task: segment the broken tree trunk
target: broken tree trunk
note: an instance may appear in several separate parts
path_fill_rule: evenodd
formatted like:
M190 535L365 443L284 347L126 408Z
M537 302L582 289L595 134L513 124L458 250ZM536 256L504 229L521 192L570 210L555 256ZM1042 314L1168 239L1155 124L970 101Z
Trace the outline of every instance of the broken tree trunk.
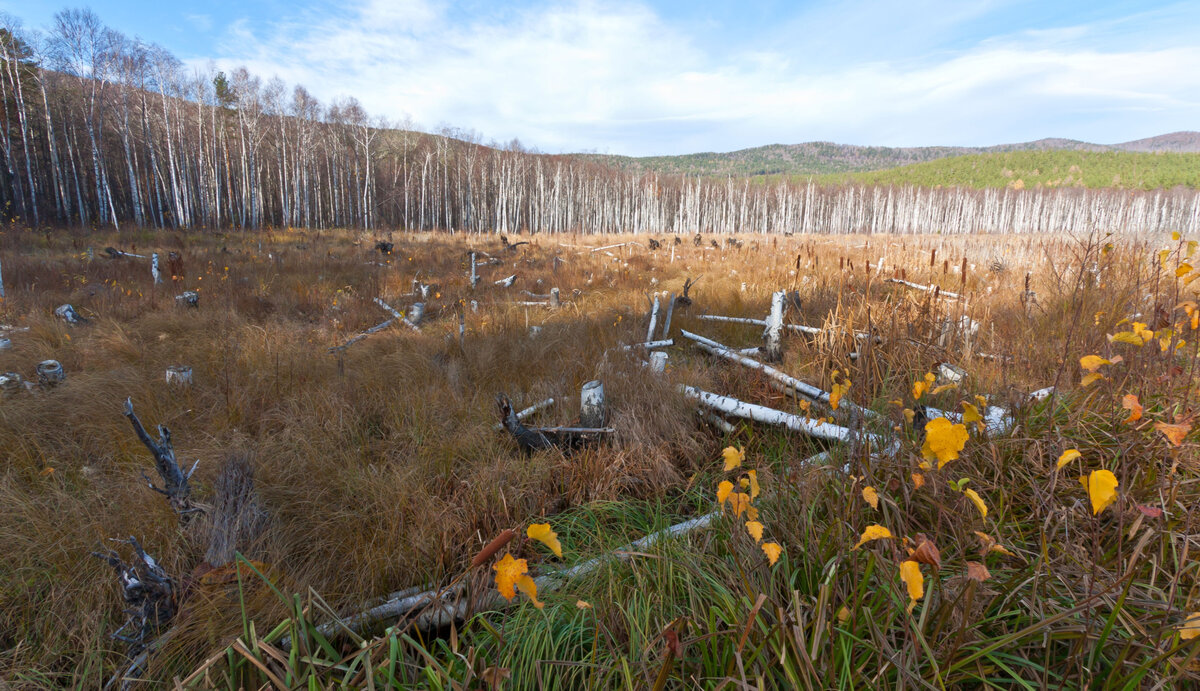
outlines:
M152 253L151 270L154 284L161 284L162 282L159 266L159 257L158 253Z
M172 366L167 368L165 374L165 380L167 384L183 387L191 386L192 382L192 368L188 366Z
M597 428L604 427L606 420L606 414L604 388L601 380L595 380L585 383L581 390L580 427Z
M87 319L78 314L71 304L62 304L54 310L54 314L68 323L74 325L87 323Z
M660 301L658 295L656 294L653 300L647 333L646 340L648 342L653 340L654 334L657 324L658 315L660 307Z
M479 278L477 273L476 256L476 252L471 252L469 255L470 262L469 279L470 288L473 290L477 287Z
M776 291L772 296L770 313L767 318L763 334L765 347L763 351L763 358L769 362L778 362L783 359L782 342L783 320L785 308L785 291Z
M662 329L661 338L665 340L669 338L670 327L675 303L675 298L674 293L670 293L667 302L667 309Z
M136 539L131 536L126 542L133 548L133 559L127 565L116 551L111 550L93 555L107 562L117 571L124 601L130 607L125 610L128 618L124 624L112 637L128 644L130 657L138 656L151 642L160 630L171 621L177 611L176 590L174 582L156 560L144 551Z
M532 405L522 410L515 413L516 419L519 421L524 419L543 409L548 407L554 404L555 398L549 398ZM498 423L493 427L498 431L506 429L504 423Z
M131 399L127 398L125 406L125 415L130 421L139 440L144 444L154 457L156 469L164 487L157 487L143 472L143 477L151 489L167 497L172 507L179 515L181 521L186 521L191 513L202 511L191 503L189 480L199 461L185 474L177 463L169 429L161 424L157 428L159 435L158 441L152 439L133 410Z
M65 373L61 364L55 360L46 360L39 363L37 367L37 373L39 381L43 386L50 387L65 381Z
M253 464L246 454L232 454L223 463L214 486L214 503L210 513L211 519L205 562L211 567L218 568L232 563L237 553L247 554L253 549L266 529L267 514L260 505L254 485Z

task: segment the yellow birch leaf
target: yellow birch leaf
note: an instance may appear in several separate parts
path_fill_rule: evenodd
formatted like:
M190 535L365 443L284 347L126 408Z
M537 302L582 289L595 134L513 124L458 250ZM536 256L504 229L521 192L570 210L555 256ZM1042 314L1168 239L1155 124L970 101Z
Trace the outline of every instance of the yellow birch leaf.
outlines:
M1184 640L1191 640L1200 637L1200 612L1193 612L1188 617L1180 628L1180 638Z
M747 477L739 478L738 486L739 484L740 489L744 490L748 489L750 485L750 481Z
M951 383L939 386L935 388L931 391L931 395L936 395L948 390L956 388L959 385L956 383Z
M576 605L577 609L591 609L592 605L588 602L580 599L577 599Z
M914 485L914 489L919 489L924 486L925 482L924 474L919 473L912 473L911 476Z
M906 407L903 411L904 416L907 424L912 424L915 418L915 411Z
M51 475L55 472L55 468L49 466L40 471L40 476L44 476L43 477Z
M912 390L912 396L914 400L919 400L924 393L929 390L932 384L936 379L935 375L931 373L927 373L922 380L919 380L913 383Z
M751 505L746 508L746 516L747 520L752 521L757 521L759 517L759 510Z
M1104 379L1103 374L1097 372L1085 375L1081 380L1081 386L1085 388L1095 382L1095 381Z
M868 526L863 532L859 540L852 549L857 549L864 544L875 540L892 538L893 536L887 528L878 524L874 524Z
M718 486L717 497L719 504L723 506L731 492L733 491L734 487L732 483L728 481L721 481Z
M745 525L748 532L757 542L762 540L764 529L764 525L757 521L748 521Z
M507 552L500 561L494 564L493 568L496 572L495 581L498 591L507 601L511 601L515 594L514 587L521 576L528 572L526 559L515 559Z
M1085 355L1080 360L1080 365L1082 369L1088 372L1096 372L1102 365L1113 364L1108 359L1095 355Z
M847 607L843 606L838 610L836 615L839 622L843 624L847 622L850 617L850 612Z
M724 449L722 453L724 460L724 470L729 471L741 466L744 459L743 451L734 447L730 446Z
M907 610L911 613L917 601L923 597L923 575L921 572L919 563L913 560L906 560L900 564L900 577L906 587L910 600Z
M981 429L983 418L977 407L970 403L964 401L961 404L964 410L962 421L965 424L977 423Z
M1144 340L1136 334L1130 331L1123 331L1108 336L1108 341L1116 343L1124 343L1137 346L1141 346L1144 345Z
M1191 272L1193 268L1189 263L1183 263L1176 269L1175 273L1176 277L1182 277L1186 275Z
M1116 490L1119 484L1118 480L1112 472L1104 469L1094 471L1087 476L1080 477L1080 481L1089 495L1093 510L1093 514L1097 515L1117 500L1117 494Z
M969 435L964 425L952 423L944 417L938 417L926 423L925 427L926 435L921 451L923 457L930 462L937 460L939 470L948 462L958 458L968 439Z
M1191 430L1192 424L1189 422L1174 424L1170 424L1162 422L1156 422L1154 426L1156 430L1165 436L1173 447L1177 447L1181 446L1186 436Z
M965 489L964 494L973 502L983 518L986 518L988 510L986 505L978 493L972 489Z
M833 384L830 394L830 406L833 410L837 410L840 404L840 400L848 392L852 385L848 378Z
M777 544L773 542L764 543L761 547L768 559L770 565L774 565L781 554L782 548Z
M542 609L545 604L537 600L537 587L535 582L529 575L521 575L516 582L516 587L526 594L530 599L537 609Z
M1074 460L1081 457L1081 453L1076 449L1068 449L1063 452L1058 459L1056 469L1057 471Z
M748 494L740 492L735 492L730 498L730 502L734 511L735 516L739 517L749 509L750 499Z
M1131 424L1140 420L1143 416L1144 409L1136 395L1132 394L1126 394L1122 400L1122 407L1130 412L1129 416L1124 421L1125 424Z
M527 529L527 537L541 542L549 548L554 554L560 558L563 556L562 547L557 535L551 528L549 523L542 524L531 524Z
M757 470L749 470L747 472L750 488L750 494L751 500L757 499L761 492L757 477Z
M864 500L871 505L873 509L878 509L879 498L876 490L870 486L865 486L862 490L862 495Z

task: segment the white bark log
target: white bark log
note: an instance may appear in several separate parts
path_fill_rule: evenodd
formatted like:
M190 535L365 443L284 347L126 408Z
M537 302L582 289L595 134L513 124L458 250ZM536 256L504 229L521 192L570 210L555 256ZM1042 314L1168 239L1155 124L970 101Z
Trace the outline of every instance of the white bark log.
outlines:
M151 267L153 280L154 284L161 284L162 282L159 266L159 257L158 253L153 253L151 259Z
M537 412L554 404L555 398L549 398L540 402L534 404L522 410L515 413L518 420L522 420L527 417ZM497 431L505 429L503 424L498 423L493 426Z
M166 369L165 376L166 384L187 387L191 385L193 381L192 376L192 368L188 366L171 366Z
M675 293L669 293L666 310L666 315L663 324L661 338L666 339L670 337L669 335L674 306L675 304Z
M667 340L652 341L622 346L622 350L628 351L639 348L650 349L674 346L674 339L665 339Z
M665 372L665 369L668 358L668 354L664 352L658 351L650 354L649 366L651 372L658 374Z
M655 295L652 306L649 323L647 331L646 342L652 341L657 324L658 315L660 307L660 301L658 295Z
M917 290L928 292L938 291L940 296L946 297L950 299L962 299L961 295L947 291L941 290L939 286L931 286L914 283L904 280L893 278L888 278L884 282L899 284Z
M780 426L815 437L832 441L851 442L858 436L873 443L878 449L885 449L887 454L892 454L899 448L896 442L887 443L879 436L864 432L860 435L845 427L803 418L799 416L767 407L738 400L734 398L700 390L690 386L681 385L680 390L684 395L694 399L706 406L727 415Z

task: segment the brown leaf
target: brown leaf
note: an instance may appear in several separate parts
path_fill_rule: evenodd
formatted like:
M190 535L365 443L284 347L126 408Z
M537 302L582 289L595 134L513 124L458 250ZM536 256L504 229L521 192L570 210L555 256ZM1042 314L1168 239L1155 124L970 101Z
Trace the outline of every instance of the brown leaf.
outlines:
M508 668L490 666L481 673L480 677L490 688L495 689L499 687L502 682L510 677L511 673Z
M990 573L984 564L972 561L967 563L967 577L978 582L983 582L991 578Z
M911 552L911 559L920 563L931 565L936 569L940 570L940 552L934 542L926 537L923 533L917 533L915 537L916 546Z
M1148 518L1158 518L1163 515L1163 511L1161 508L1138 504L1137 509Z

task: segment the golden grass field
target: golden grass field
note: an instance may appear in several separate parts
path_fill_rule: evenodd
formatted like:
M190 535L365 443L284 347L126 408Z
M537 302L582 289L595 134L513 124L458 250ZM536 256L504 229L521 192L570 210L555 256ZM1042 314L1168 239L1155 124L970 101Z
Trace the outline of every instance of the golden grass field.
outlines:
M719 237L648 250L648 237L534 236L513 252L491 237L341 231L238 233L38 233L7 229L0 238L6 296L0 308L13 347L0 351L0 370L33 379L37 362L56 358L68 376L63 384L5 395L0 404L0 672L15 688L100 687L126 664L126 645L109 637L125 620L115 572L92 554L132 534L181 585L171 641L152 656L148 677L198 687L580 688L1184 688L1200 682L1200 643L1187 617L1200 609L1196 435L1189 433L1197 391L1195 311L1189 238L974 236L742 236L740 248ZM537 569L585 559L716 506L722 454L728 445L742 448L764 489L759 520L784 555L772 566L734 515L543 595L543 610L518 593L509 609L474 613L451 629L428 632L386 621L365 639L338 639L301 657L272 657L282 635L361 610L389 592L456 579L494 536L511 527L519 537L504 548ZM786 321L829 328L824 336L789 335L780 369L823 390L849 378L844 399L880 413L880 429L902 440L899 454L883 458L833 447L835 462L814 467L801 462L828 445L798 434L738 420L732 435L701 424L680 383L793 412L802 410L758 373L705 355L678 336L683 328L735 347L761 345L761 327L700 321L702 314L763 318L774 290L800 293ZM211 501L217 471L231 454L250 457L268 528L247 556L269 577L213 588L197 578L206 546L141 479L154 465L122 413L127 396L145 425L169 425L181 466L200 461L192 482L197 502ZM536 417L541 425L569 424L578 417L580 385L595 378L605 382L614 441L573 455L546 450L526 457L496 425L496 393L508 393L518 409L552 395L558 403ZM978 394L1012 411L1015 426L1005 435L971 431L961 455L940 469L921 470L921 435L905 416L921 402L959 411ZM690 276L694 304L674 310L667 372L654 376L618 345L645 341L651 292L679 291ZM415 279L432 285L420 333L396 325L332 355L327 349L388 318L372 297L405 311ZM924 591L913 604L898 571L921 534L938 545L940 568L923 564ZM186 275L154 286L147 259L104 257L105 246L142 253L179 251ZM1097 514L1077 478L1104 468L1119 480L1116 501ZM914 398L914 384L944 361L969 372L961 386ZM525 526L546 521L563 537L563 560L525 536ZM466 275L469 248L500 258L471 290ZM191 388L166 386L164 369L182 363L195 371ZM554 286L564 298L558 310L516 304ZM1080 358L1089 354L1115 361L1095 368L1104 377L1083 387ZM964 295L960 302L884 281L897 277ZM868 525L885 525L894 537L852 549ZM966 315L980 324L973 339L941 333ZM67 302L91 322L71 327L53 313ZM494 588L487 565L471 571L471 588ZM881 340L860 350L846 331L869 331ZM1129 422L1124 396L1137 396L1145 417ZM200 293L198 310L173 299L186 288ZM1185 426L1177 445L1156 423ZM967 562L986 565L990 579L970 578ZM1028 393L1052 385L1052 397L1029 403ZM963 488L975 490L989 511L983 517ZM1141 346L1107 336L1148 333ZM390 237L396 248L385 257L373 245ZM981 552L982 534L1005 549ZM1081 456L1057 470L1068 448ZM1023 300L1027 275L1037 303ZM510 289L493 283L515 273Z

